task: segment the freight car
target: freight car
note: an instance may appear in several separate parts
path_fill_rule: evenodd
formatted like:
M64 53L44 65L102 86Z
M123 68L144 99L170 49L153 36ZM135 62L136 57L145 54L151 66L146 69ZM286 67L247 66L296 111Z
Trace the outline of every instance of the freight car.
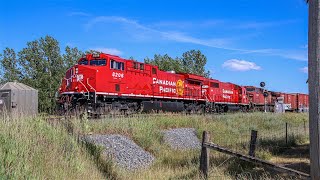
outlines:
M282 103L283 103L285 112L286 111L295 112L307 112L308 110L309 101L308 96L307 94L295 93L288 93L269 91L263 90L262 88L251 86L245 86L247 90L248 99L250 104L250 109L253 110L259 111L263 111L265 106L266 106L266 111L273 112L275 106L275 102Z
M284 93L284 104L286 105L286 109L287 111L296 112L307 112L308 110L308 106L309 102L308 95L306 94L296 93L292 93L288 94Z
M282 94L264 91L263 89L250 86L241 86L231 83L187 73L178 73L171 71L168 72L159 70L157 66L143 63L132 60L123 59L118 56L102 53L98 54L88 54L79 59L77 64L68 69L59 89L57 99L59 110L71 112L86 111L92 114L100 115L105 114L127 114L139 112L162 111L197 113L201 113L206 112L210 113L231 111L236 110L246 111L253 110L262 110L266 99L263 97L267 95L266 102L269 111L273 111L274 101ZM295 106L303 107L307 106L307 95L297 94L296 99L300 100Z

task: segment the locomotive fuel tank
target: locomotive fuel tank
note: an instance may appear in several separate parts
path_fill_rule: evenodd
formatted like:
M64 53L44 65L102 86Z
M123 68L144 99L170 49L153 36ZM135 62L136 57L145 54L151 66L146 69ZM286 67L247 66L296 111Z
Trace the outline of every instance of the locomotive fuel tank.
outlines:
M182 102L175 102L157 101L143 101L142 103L143 107L142 108L142 112L160 111L169 112L180 112L184 111L184 103Z

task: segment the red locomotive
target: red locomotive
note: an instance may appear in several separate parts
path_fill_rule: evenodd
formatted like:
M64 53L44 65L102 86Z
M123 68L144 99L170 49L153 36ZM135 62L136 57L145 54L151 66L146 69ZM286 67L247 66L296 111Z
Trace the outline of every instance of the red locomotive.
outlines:
M66 74L59 89L59 95L58 104L65 110L78 110L85 109L89 112L98 114L117 113L127 113L157 111L169 111L176 112L185 111L190 113L203 112L226 112L232 110L238 110L247 111L253 109L259 109L264 103L264 99L262 89L257 88L250 86L241 86L231 83L227 83L192 74L184 73L167 72L159 70L157 66L142 63L132 60L127 60L113 55L101 53L102 54L88 54L79 59L78 63L69 69ZM296 99L292 101L297 103L291 106L297 109L308 105L307 95L299 94L295 94ZM267 98L270 106L275 97L270 92L270 98Z

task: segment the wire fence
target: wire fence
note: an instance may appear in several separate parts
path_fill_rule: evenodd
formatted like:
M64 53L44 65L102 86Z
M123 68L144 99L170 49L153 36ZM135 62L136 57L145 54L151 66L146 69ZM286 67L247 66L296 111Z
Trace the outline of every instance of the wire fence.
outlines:
M297 124L291 123L284 123L278 127L273 129L259 131L259 129L255 129L257 132L257 142L256 146L255 155L257 157L279 165L297 170L305 173L309 173L309 166L310 162L309 155L309 123L307 122ZM250 148L251 131L249 130L245 132L227 132L223 135L211 137L211 142L234 151L247 155L249 154ZM220 167L229 163L228 167L237 166L237 168L232 169L228 172L234 172L238 177L241 173L232 171L235 169L239 169L240 163L233 158L227 155L216 151L212 151L209 156L213 156L211 164L215 167Z

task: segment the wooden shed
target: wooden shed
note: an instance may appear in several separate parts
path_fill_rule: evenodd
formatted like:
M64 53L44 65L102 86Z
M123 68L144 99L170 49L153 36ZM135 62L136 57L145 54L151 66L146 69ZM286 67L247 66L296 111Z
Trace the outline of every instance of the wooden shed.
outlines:
M36 115L38 112L38 90L35 89L24 84L16 82L8 82L0 86L0 112L4 113L5 112L9 114L32 115Z

